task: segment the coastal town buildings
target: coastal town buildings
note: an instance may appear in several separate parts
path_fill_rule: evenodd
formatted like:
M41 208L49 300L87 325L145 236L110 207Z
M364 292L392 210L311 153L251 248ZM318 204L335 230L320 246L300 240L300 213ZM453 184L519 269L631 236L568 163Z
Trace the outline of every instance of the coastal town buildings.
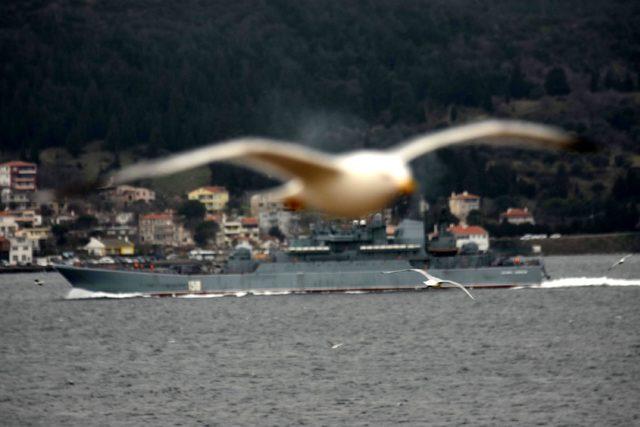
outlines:
M489 250L489 234L485 229L479 226L454 225L449 227L448 231L454 235L457 249L462 249L465 244L471 243L476 244L479 250L483 252Z
M32 206L32 202L31 197L34 194L30 192L14 191L9 188L2 188L0 191L0 203L4 206L13 209L26 209Z
M452 191L449 201L449 209L451 213L459 219L461 223L466 224L468 214L473 210L479 210L480 208L481 197L464 191L465 192L457 194Z
M30 241L31 241L33 250L36 251L40 251L47 239L51 238L51 228L47 226L41 226L39 227L21 228L14 233L15 236L20 237L24 237Z
M33 260L33 242L26 237L16 236L9 238L10 244L9 261L9 265L28 265L32 264Z
M259 229L261 233L267 235L275 226L286 236L290 236L292 226L298 218L299 214L285 209L282 203L269 200L268 197L262 194L255 194L250 198L251 216L258 218Z
M196 189L188 193L188 200L196 200L202 203L205 207L207 212L219 212L225 209L229 200L229 193L224 187L218 186L204 186Z
M139 221L139 239L140 243L148 245L173 246L188 246L193 245L193 240L191 234L183 226L175 221L175 216L172 210L160 213L153 213L141 215Z
M173 245L174 241L175 229L174 216L172 212L165 212L161 213L151 213L139 216L139 241L144 244L165 245Z
M128 185L119 185L113 189L109 190L104 194L109 200L113 202L116 207L121 208L127 207L137 202L149 203L155 200L156 196L155 192L149 189L141 187L136 187Z
M10 240L6 237L2 235L0 235L0 262L6 264L7 266L9 262L10 246Z
M9 236L13 236L19 227L15 216L9 212L4 211L0 211L0 236L8 237Z
M14 192L35 192L36 188L37 164L21 161L10 161L0 164L0 188L7 188Z
M255 244L259 241L260 233L257 217L245 217L230 219L226 217L223 217L221 235L223 244L227 246L232 246L242 241L249 242Z
M135 247L133 243L127 240L122 240L114 238L105 238L99 239L91 236L90 240L83 248L87 253L93 256L100 257L109 255L118 256L129 256L135 254Z
M535 225L535 221L533 215L528 210L528 208L509 208L504 212L500 214L500 222L506 222L510 224L516 225L527 224Z
M33 209L22 209L18 210L10 211L10 212L15 218L20 227L37 227L42 226L43 223L42 216L37 210Z

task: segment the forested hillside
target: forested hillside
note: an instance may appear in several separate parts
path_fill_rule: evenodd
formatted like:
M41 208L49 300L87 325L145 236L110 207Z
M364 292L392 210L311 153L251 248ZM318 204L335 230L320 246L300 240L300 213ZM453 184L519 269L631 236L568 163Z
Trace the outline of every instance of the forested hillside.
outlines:
M302 141L330 150L369 146L388 146L413 133L489 115L516 117L553 123L590 137L605 148L598 156L579 157L510 152L504 157L483 149L448 150L417 163L418 174L430 184L425 191L430 200L454 190L467 189L498 200L497 206L519 203L542 209L550 216L586 220L596 212L605 215L607 201L624 194L630 218L624 227L637 220L637 165L640 140L640 3L628 1L553 1L374 0L349 2L333 0L207 1L101 0L5 1L0 6L0 143L5 153L36 160L43 148L62 147L78 155L90 141L104 140L103 148L118 153L136 146L147 156L245 134L258 134ZM214 177L223 181L240 176L229 169L216 169ZM256 182L249 178L234 181L238 191Z

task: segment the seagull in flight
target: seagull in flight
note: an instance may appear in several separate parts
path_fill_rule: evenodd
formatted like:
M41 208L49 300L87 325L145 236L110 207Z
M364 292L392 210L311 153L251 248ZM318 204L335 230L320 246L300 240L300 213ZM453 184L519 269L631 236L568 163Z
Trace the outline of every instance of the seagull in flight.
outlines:
M622 264L626 261L625 260L632 256L632 254L627 254L629 255L626 255L614 263L609 267L607 271L609 271L616 267L617 266Z
M39 286L43 286L45 282L40 279L34 279L34 283Z
M335 343L328 340L329 341L327 341L331 349L336 349L342 346L343 346L344 343L340 342L341 343Z
M141 179L165 176L215 162L230 162L282 180L284 184L266 193L269 200L282 202L290 210L308 209L319 211L332 216L350 218L361 217L380 210L401 195L408 195L417 188L409 163L418 157L444 147L473 143L480 143L485 145L560 149L582 152L595 150L592 144L556 128L522 121L506 120L489 120L446 129L417 136L386 150L362 150L333 155L296 144L263 138L239 138L221 142L159 159L137 163L123 168L96 182L70 188L70 191L60 191L59 195L85 192L91 188L118 185Z
M412 269L405 269L389 271L383 271L384 274L390 274L402 272L407 271L411 271L416 272L424 276L427 280L423 281L423 286L417 285L416 289L424 287L425 288L432 287L441 288L443 284L450 284L460 288L462 290L473 300L476 300L467 289L461 284L457 282L438 278L428 273L424 270L414 268Z

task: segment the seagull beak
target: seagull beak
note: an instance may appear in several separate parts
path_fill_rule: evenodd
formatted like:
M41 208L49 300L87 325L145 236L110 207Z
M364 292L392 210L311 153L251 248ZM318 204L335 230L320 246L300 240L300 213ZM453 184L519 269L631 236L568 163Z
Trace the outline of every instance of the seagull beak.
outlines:
M295 197L289 197L283 200L283 205L285 209L286 210L296 212L296 211L300 211L304 209L304 203L299 199Z
M416 190L417 186L416 181L412 178L411 178L401 183L401 184L398 191L402 195L410 195Z

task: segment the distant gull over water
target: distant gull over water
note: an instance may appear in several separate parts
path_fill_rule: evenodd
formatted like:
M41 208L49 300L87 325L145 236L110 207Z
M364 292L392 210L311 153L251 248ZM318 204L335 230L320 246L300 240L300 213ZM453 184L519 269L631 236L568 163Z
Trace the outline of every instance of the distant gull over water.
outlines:
M633 255L631 254L627 254L629 255L626 255L614 263L609 267L607 271L609 271L618 266L619 265L623 264L625 261L627 259Z
M475 300L475 299L467 289L460 283L449 280L441 279L434 276L421 269L400 269L402 270L386 271L382 272L385 274L390 274L402 272L407 271L411 271L416 272L424 276L427 280L423 282L423 287L434 287L441 288L443 284L450 284L460 288L472 299Z
M138 163L124 168L96 182L77 185L59 191L59 195L79 194L93 188L118 185L141 179L158 177L172 174L219 161L234 163L280 179L284 184L266 193L270 200L283 202L290 209L309 209L340 217L360 217L382 209L399 196L412 193L416 187L409 163L422 155L445 147L473 143L497 146L528 148L546 148L585 152L594 150L594 145L554 127L513 120L488 120L416 136L387 150L362 150L333 155L296 144L263 138L242 138L225 141L160 159Z
M34 279L34 283L39 286L43 286L44 284L44 282L42 280L38 279Z
M336 349L342 346L343 346L344 343L340 342L341 343L334 343L330 341L327 341L331 349Z

